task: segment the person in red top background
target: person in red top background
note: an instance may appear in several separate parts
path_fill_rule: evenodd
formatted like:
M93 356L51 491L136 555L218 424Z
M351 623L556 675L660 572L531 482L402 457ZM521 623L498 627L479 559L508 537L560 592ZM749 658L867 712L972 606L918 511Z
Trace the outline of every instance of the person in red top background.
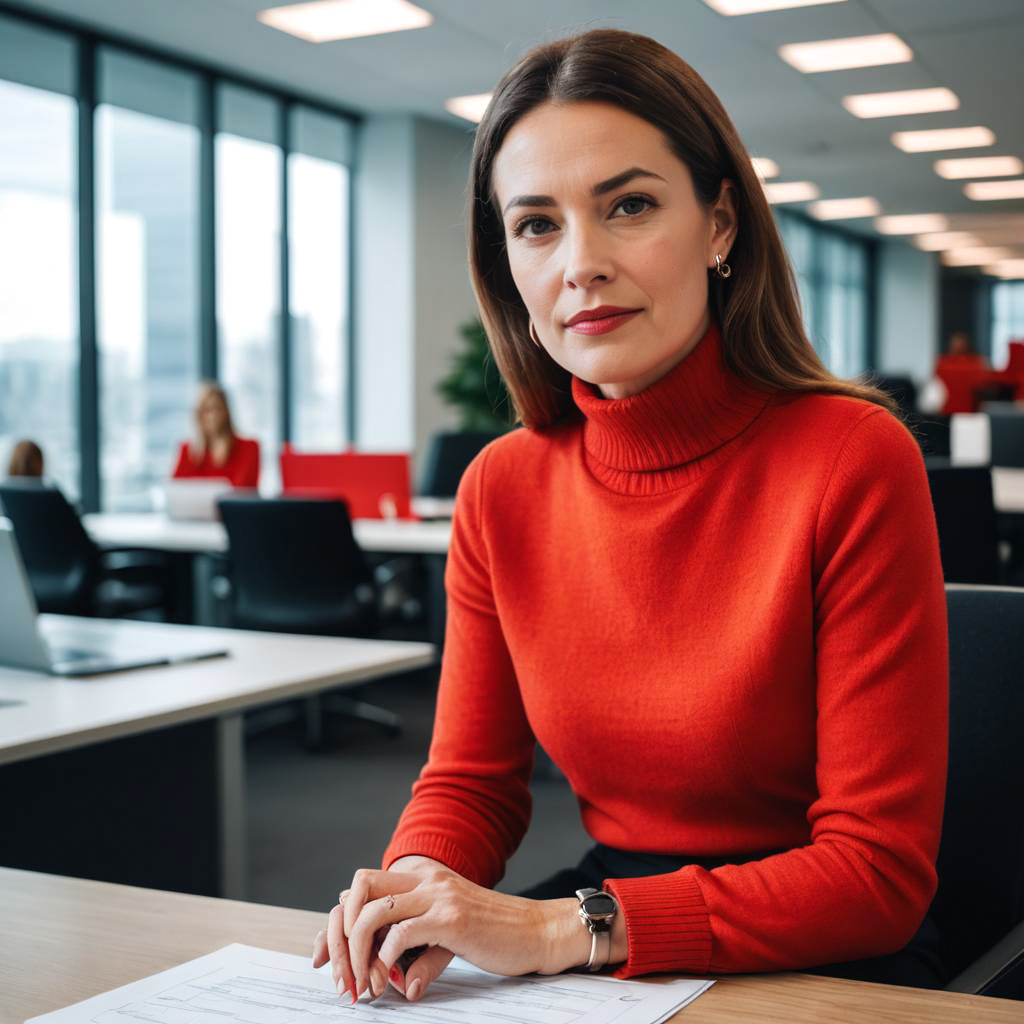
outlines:
M499 83L476 134L469 192L470 268L490 344L524 426L485 447L460 482L446 576L448 619L431 751L378 870L365 866L348 882L314 942L313 966L325 964L352 1001L391 985L416 1001L456 954L491 972L509 975L611 965L620 978L662 970L695 974L814 969L827 974L929 987L945 984L931 917L947 768L948 657L945 598L934 517L921 453L885 394L829 374L807 339L785 250L752 163L721 103L691 67L650 38L602 29L537 47ZM568 778L594 846L580 862L517 897L492 890L529 825L531 760L538 741Z
M937 359L934 376L941 381L945 389L946 397L941 411L945 415L977 412L979 403L977 393L984 385L989 369L987 361L972 350L970 339L966 332L958 330L950 335L947 351Z
M260 450L258 441L239 437L234 427L227 395L223 388L215 382L206 381L201 384L195 408L196 437L192 442L182 442L172 475L174 479L189 478L226 478L235 487L241 489L257 489L259 484Z

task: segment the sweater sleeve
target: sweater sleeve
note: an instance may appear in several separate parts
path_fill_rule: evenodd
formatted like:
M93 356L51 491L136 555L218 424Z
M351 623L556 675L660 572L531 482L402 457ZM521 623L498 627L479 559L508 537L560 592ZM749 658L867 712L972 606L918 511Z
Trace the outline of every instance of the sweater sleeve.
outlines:
M704 974L795 969L886 954L904 947L919 927L936 889L935 867L944 801L948 726L948 654L945 599L935 523L923 461L912 437L897 420L881 409L871 409L848 430L823 491L817 519L812 570L817 686L817 797L807 809L810 844L753 862L708 870L692 865L667 875L605 882L621 902L628 935L628 960L617 972L620 977L667 970Z
M491 887L503 876L505 863L518 846L530 822L531 800L528 786L535 743L523 706L511 658L503 635L492 592L484 523L481 519L484 469L488 455L487 449L467 469L459 486L445 579L448 613L435 725L428 761L412 789L412 795L383 858L384 868L403 855L418 854L438 860L478 884Z

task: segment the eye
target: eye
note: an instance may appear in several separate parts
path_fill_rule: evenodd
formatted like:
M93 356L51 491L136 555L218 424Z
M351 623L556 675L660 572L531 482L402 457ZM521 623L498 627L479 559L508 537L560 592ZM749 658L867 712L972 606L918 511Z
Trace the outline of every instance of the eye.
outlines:
M534 217L527 217L517 223L513 229L513 236L516 238L525 237L529 238L536 237L549 233L546 229L555 227L551 221L545 218L533 216Z
M620 211L628 217L635 217L647 212L657 206L654 200L649 197L641 195L631 195L623 198L616 203L614 210Z

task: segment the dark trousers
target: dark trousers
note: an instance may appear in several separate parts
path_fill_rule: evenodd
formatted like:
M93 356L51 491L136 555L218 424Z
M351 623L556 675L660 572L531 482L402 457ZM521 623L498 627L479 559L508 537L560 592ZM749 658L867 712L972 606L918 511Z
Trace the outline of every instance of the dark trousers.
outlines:
M597 844L583 858L575 868L563 869L547 880L518 894L531 899L554 899L574 896L577 889L588 887L601 888L605 878L641 877L672 872L685 866L695 864L709 870L729 864L739 864L765 858L778 850L730 858L691 858L631 852ZM800 969L805 973L880 983L931 989L943 988L947 981L939 952L939 932L932 918L927 916L918 931L905 948L892 954L841 963Z

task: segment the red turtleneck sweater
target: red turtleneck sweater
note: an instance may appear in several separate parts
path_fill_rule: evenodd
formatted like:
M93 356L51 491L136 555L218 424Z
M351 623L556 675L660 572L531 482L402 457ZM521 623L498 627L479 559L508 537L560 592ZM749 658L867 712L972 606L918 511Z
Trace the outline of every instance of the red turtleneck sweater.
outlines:
M687 358L653 386L629 399L603 400L589 384L572 382L580 418L546 431L519 430L490 445L469 468L460 487L447 575L449 613L435 729L429 758L385 856L385 866L404 854L425 854L483 885L494 885L529 825L529 785L535 736L564 772L578 799L585 828L596 841L627 850L710 857L784 850L740 865L605 882L620 900L627 927L628 959L619 976L666 970L703 974L799 968L884 954L908 943L933 897L945 782L947 731L947 648L945 604L935 525L922 458L909 432L882 408L843 396L771 394L751 390L726 368L714 327Z

